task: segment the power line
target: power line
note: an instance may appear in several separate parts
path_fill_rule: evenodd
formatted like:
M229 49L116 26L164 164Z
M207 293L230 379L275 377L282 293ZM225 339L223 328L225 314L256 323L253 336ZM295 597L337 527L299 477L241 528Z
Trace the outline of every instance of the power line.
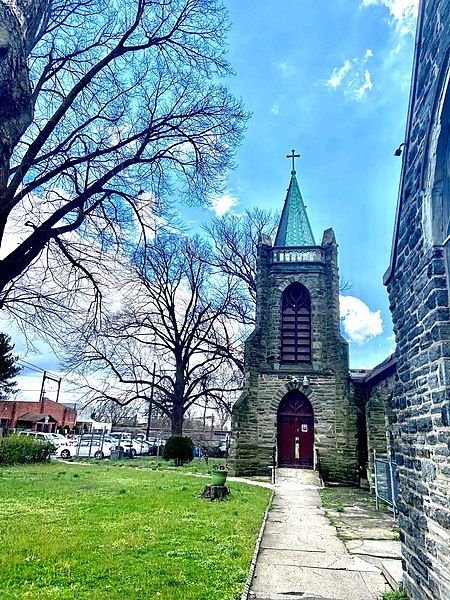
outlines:
M20 362L27 366L32 367L40 371L45 371L41 367L23 359L19 359L18 362Z
M40 367L22 359L18 359L17 363L22 364L23 368L30 370L30 371L42 373L46 372L50 374L50 375L54 375L54 374ZM56 374L55 377L57 377Z
M19 365L23 370L28 371L32 373L35 373L40 375L42 373L40 370L33 368L30 367L26 365L21 365L19 362Z

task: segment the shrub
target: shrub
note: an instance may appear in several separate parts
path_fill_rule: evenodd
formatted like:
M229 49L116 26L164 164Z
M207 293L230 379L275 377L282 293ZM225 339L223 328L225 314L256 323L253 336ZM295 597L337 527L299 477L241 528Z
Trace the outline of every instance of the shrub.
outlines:
M174 459L177 466L186 462L192 461L194 457L194 445L193 441L190 437L186 437L175 435L168 439L165 445L163 453L163 458L166 460Z
M49 459L50 455L55 449L52 443L40 441L27 436L12 435L0 438L0 464L5 466L18 464L39 462L43 462Z
M395 591L391 591L383 593L382 597L382 600L408 600L408 595L406 591L402 590L403 591L396 590Z

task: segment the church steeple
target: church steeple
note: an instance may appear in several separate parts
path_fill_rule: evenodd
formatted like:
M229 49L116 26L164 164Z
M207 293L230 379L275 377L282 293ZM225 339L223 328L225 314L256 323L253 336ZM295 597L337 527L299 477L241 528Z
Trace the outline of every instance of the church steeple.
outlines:
M292 149L292 154L285 156L292 159L292 163L291 178L284 205L275 241L274 247L291 247L314 246L315 242L311 227L307 216L306 209L296 177L294 158L299 157Z

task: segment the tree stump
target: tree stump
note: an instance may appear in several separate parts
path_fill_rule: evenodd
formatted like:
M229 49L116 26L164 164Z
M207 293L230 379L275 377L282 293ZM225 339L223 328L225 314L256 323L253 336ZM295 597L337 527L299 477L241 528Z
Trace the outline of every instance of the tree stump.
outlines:
M204 491L199 497L203 499L208 499L212 501L216 500L223 501L226 497L230 495L230 487L223 485L206 485Z

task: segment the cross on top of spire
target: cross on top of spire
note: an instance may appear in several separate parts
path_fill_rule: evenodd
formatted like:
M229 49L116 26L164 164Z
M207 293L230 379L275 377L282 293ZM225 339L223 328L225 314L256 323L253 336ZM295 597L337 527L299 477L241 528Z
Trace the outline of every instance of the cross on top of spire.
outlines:
M286 155L286 158L291 158L292 160L292 169L291 174L295 174L296 173L295 168L295 158L298 158L302 155L298 154L295 154L295 150L293 149L292 148L292 153L288 155Z

